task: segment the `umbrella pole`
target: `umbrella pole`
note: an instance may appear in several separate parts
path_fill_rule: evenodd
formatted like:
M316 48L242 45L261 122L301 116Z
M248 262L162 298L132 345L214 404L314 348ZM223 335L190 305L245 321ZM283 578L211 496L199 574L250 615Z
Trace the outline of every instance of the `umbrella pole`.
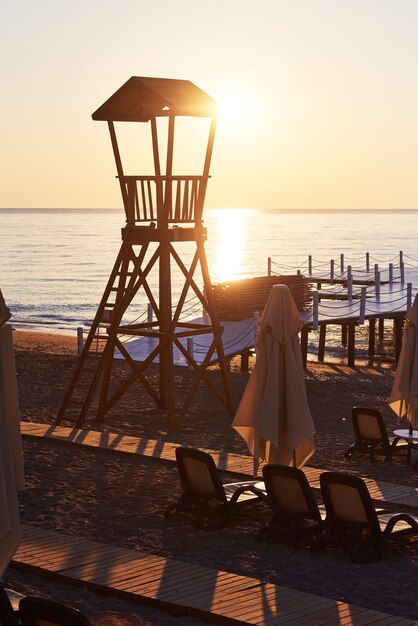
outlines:
M407 453L407 461L409 465L411 461L411 452L413 445L413 427L411 421L409 424L409 435Z

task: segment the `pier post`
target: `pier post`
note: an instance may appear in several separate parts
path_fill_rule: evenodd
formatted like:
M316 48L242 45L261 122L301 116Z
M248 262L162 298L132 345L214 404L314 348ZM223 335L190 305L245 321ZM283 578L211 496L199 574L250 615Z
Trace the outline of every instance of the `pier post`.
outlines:
M403 324L404 320L403 316L395 316L394 319L394 324L395 346L395 361L397 365L398 361L402 345L403 329Z
M350 321L348 324L348 366L353 367L355 366L355 329L356 325L355 321Z
M323 363L324 359L325 351L326 331L326 327L327 325L328 324L324 323L320 325L319 330L318 356L318 361Z
M152 322L153 320L153 311L152 304L150 303L148 303L147 310L147 320L148 322Z
M347 324L345 323L344 322L341 326L341 336L342 346L345 347L347 346Z
M334 282L334 261L333 258L330 262L330 281L332 285Z
M270 276L271 276L271 257L268 257L267 264L267 275Z
M312 255L309 255L308 258L308 272L311 277L312 274Z
M361 290L360 304L359 325L363 325L365 320L366 304L366 287L362 287Z
M353 298L353 283L352 270L351 265L348 265L347 270L347 290L348 300L351 302Z
M340 270L342 276L344 272L344 254L341 254L340 257Z
M400 267L402 266L404 262L403 255L403 251L400 251L399 254L399 263Z
M407 283L407 293L406 310L408 312L412 305L412 283Z
M369 273L370 269L370 256L369 252L366 252L366 272Z
M189 338L191 337L187 338L187 351L192 358L194 359L194 345L193 338ZM190 370L191 369L194 367L191 365L192 364L188 362L188 366Z
M405 280L405 276L404 265L403 260L400 264L400 272L401 284L404 284Z
M380 299L380 274L379 270L376 274L375 272L375 288L376 298L379 299Z
M380 319L379 317L378 330L378 334L379 340L383 340L384 336L384 319L382 316Z
M376 318L371 318L369 321L369 336L368 351L368 355L369 365L373 365L373 363L375 352L375 336L376 322Z
M313 292L313 330L317 331L318 329L319 306L318 292L317 290Z
M393 263L389 263L389 283L392 284L393 282Z
M78 352L79 356L82 352L83 350L83 327L77 327L77 340Z

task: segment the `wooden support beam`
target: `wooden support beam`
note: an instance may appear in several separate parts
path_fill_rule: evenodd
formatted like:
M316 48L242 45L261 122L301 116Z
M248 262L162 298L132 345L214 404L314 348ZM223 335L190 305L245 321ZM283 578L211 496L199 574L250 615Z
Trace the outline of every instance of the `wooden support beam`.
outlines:
M248 372L249 368L249 365L250 349L243 351L240 356L241 356L241 372Z
M368 352L369 364L372 365L373 363L374 358L375 354L375 345L376 323L376 318L371 318L369 321L369 337Z
M301 333L301 348L303 364L304 368L306 368L307 364L308 343L309 329L308 327L304 326L303 327Z
M319 334L318 355L318 361L323 363L324 359L325 350L326 332L326 324L321 324L319 328Z
M402 316L398 316L394 318L395 352L395 360L397 365L402 345L403 331L403 321L404 321Z
M350 321L348 324L348 364L351 368L355 366L355 329L356 325L355 321Z
M341 326L341 334L342 346L345 347L347 346L347 324L345 323L344 322Z
M383 317L378 319L378 336L380 341L382 341L384 337L384 319Z

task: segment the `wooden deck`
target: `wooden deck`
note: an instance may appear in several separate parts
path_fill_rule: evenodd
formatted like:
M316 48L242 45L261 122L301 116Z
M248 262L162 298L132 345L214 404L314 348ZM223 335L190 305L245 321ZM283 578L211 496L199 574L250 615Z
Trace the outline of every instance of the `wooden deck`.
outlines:
M120 548L77 537L68 536L26 525L22 525L22 542L12 561L15 567L50 576L69 583L87 587L96 592L115 595L179 615L186 615L221 624L272 626L401 626L417 625L415 621L302 592L247 577L166 558Z
M135 454L159 459L164 461L175 462L175 450L178 444L108 432L103 432L26 422L21 422L21 431L23 435L53 439L63 442L117 451L121 453ZM418 488L369 479L364 479L373 499L394 507L399 506L418 509ZM218 468L247 478L253 474L253 461L251 456L205 450L212 455ZM313 489L319 489L319 477L324 470L305 466L304 471Z

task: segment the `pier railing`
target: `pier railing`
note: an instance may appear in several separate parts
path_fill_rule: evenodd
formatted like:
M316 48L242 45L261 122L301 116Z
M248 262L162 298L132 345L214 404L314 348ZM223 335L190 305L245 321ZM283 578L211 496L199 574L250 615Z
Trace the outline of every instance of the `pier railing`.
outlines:
M123 176L121 180L126 192L124 196L127 225L132 226L146 222L156 222L158 227L166 227L170 224L193 223L201 224L206 187L208 176L183 176L178 175L165 176Z

